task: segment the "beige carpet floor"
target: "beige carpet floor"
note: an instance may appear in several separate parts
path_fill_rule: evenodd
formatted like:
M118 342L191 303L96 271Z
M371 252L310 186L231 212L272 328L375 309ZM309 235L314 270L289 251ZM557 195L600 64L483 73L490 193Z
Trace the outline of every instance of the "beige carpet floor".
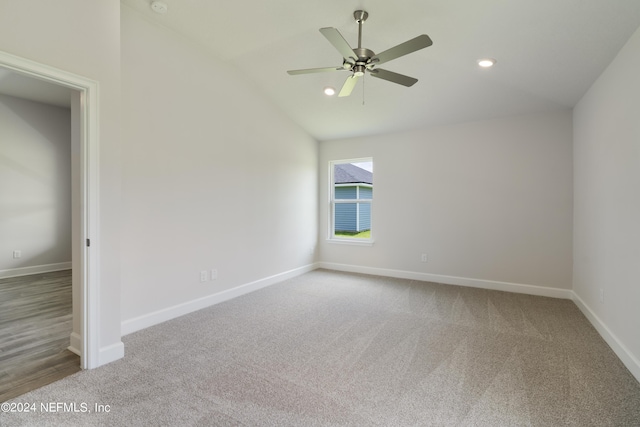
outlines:
M125 337L126 358L94 370L81 372L10 401L37 405L35 413L0 413L0 425L209 426L343 426L640 426L640 385L571 301L422 282L317 270L299 277ZM60 402L71 405L54 414L42 411L41 403ZM110 412L95 412L98 403Z

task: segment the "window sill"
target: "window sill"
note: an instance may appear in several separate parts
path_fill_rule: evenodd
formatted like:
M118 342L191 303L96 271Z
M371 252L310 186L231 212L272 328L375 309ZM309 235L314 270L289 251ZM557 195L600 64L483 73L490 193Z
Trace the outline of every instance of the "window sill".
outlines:
M374 241L370 239L354 239L326 238L327 243L336 244L348 245L359 246L367 246L371 247L374 243Z

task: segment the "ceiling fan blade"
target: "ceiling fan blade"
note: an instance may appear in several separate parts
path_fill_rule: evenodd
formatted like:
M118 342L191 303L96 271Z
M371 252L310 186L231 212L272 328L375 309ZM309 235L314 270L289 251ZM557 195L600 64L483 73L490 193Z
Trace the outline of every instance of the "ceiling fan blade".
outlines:
M341 67L325 67L323 68L302 69L298 70L291 70L287 71L288 74L293 75L307 74L314 73L328 72L342 70L345 68Z
M384 63L432 45L433 43L429 36L423 34L382 52L372 58L376 65Z
M338 96L341 97L345 97L350 95L356 84L360 76L352 75L347 78Z
M408 76L382 69L375 69L370 71L370 73L372 76L408 87L409 87L416 83L419 80Z
M354 58L352 60L357 60L357 56L353 50L338 30L332 27L326 27L319 30L332 45L337 49L344 59Z

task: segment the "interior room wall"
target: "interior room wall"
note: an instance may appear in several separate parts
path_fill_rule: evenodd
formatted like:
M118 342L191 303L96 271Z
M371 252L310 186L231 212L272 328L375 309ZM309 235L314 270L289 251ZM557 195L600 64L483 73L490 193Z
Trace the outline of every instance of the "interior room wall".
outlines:
M70 267L71 253L71 126L69 109L39 103L0 94L0 236L0 277L8 277L43 271L50 271ZM13 258L13 250L21 251L21 258Z
M99 298L99 345L101 349L100 364L122 356L120 341L120 258L119 246L120 226L119 220L121 183L120 176L120 0L87 1L83 0L61 0L54 2L46 0L30 0L26 1L0 1L0 51L28 59L91 79L99 82L99 133L100 213L99 218L100 240L94 248L99 251L100 261L99 275L100 279Z
M520 285L528 286L526 292L560 289L565 291L548 294L569 297L572 279L572 111L558 111L550 113L520 116L440 127L397 134L379 135L320 143L320 257L326 266L378 273L451 283L518 291ZM370 246L353 246L328 242L328 161L373 156L374 168L374 188L372 220L374 244ZM427 263L420 261L423 253L427 254Z
M317 236L317 143L267 101L236 71L183 37L147 20L135 11L122 6L123 176L122 299L123 334L201 307L202 300L254 282L312 265ZM200 282L200 271L205 271L207 281ZM211 269L217 270L217 280L211 280Z
M581 100L574 109L574 165L575 169L574 226L574 291L600 331L640 381L640 287L638 283L640 275L640 30L638 30Z

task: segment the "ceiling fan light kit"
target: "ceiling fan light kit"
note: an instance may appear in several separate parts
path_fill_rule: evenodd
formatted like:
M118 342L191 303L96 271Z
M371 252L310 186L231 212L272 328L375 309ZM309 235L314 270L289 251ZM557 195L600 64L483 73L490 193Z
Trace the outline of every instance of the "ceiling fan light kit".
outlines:
M415 78L378 68L376 66L432 45L430 37L424 34L407 41L376 55L372 50L362 47L362 26L369 16L365 10L356 10L353 15L358 27L358 47L353 49L336 28L331 27L321 28L320 31L342 56L343 60L342 66L295 70L289 70L288 74L295 75L339 71L347 70L352 73L347 79L339 93L339 97L349 96L359 79L369 72L371 76L409 87L419 81Z

